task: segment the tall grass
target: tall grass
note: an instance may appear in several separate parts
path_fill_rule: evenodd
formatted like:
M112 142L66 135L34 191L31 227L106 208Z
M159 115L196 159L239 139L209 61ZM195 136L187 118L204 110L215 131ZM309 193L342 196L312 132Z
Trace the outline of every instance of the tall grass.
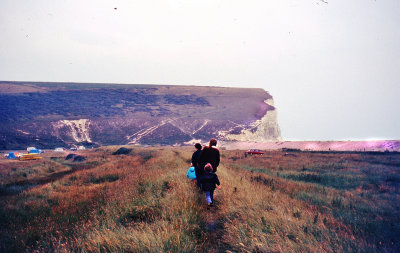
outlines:
M396 156L377 158L373 155L300 153L288 156L281 152L269 152L263 157L250 157L245 159L242 151L222 151L223 156L218 172L222 188L215 191L216 207L207 210L204 195L185 177L193 150L189 148L135 148L127 155L111 155L119 147L108 147L84 153L89 158L79 165L83 168L56 180L25 190L18 195L0 197L0 250L10 252L36 251L77 252L330 252L398 252L400 235L399 216L399 169ZM24 170L36 169L31 179L47 176L42 170L72 167L62 159L56 160L45 159L43 168L39 168L37 163L24 163ZM16 180L14 176L5 174L4 180ZM10 169L20 164L12 164Z
M280 199L287 195L290 199L282 201L286 205L293 200L298 210L294 210L294 217L303 219L304 210L312 211L310 217L314 215L314 221L309 224L323 224L324 232L332 239L325 250L334 251L339 248L344 251L389 252L395 252L399 251L400 226L398 226L400 220L399 205L399 185L395 175L400 175L399 167L393 165L400 160L398 155L380 156L380 164L377 163L374 155L356 154L323 154L297 153L291 156L287 156L280 152L270 152L267 157L260 157L245 159L234 159L229 161L229 166L240 172L246 169L252 182L259 184L278 194ZM304 231L310 234L310 226L303 225ZM274 207L280 205L275 202ZM235 157L235 152L230 156ZM318 233L315 239L319 238Z
M204 239L200 226L202 213L199 207L199 197L192 185L185 178L188 165L180 156L180 152L176 153L167 149L161 150L137 150L131 155L107 156L106 162L96 168L80 171L54 182L34 188L17 196L10 197L1 210L4 216L1 220L2 230L2 249L13 251L35 250L44 251L76 251L81 252L90 251L149 252L172 251L188 252L197 251L202 247Z

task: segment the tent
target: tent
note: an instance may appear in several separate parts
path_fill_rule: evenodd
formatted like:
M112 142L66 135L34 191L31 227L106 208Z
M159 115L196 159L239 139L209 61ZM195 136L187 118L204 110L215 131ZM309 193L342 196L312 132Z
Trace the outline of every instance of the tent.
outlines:
M32 149L28 152L31 154L38 154L41 152L37 149Z
M16 159L16 157L14 153L15 152L9 152L7 159Z
M37 153L31 153L29 154L23 154L20 158L19 160L21 161L30 160L42 159L42 157Z

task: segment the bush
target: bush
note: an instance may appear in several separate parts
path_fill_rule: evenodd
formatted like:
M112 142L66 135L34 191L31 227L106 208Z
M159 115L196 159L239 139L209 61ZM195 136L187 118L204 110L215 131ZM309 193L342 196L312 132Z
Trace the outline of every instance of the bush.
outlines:
M75 162L81 162L86 160L87 159L83 156L77 155L79 156L75 156L73 160Z
M124 148L126 147L121 147L121 148L114 152L113 155L119 155L123 154L124 155L128 155L132 150L133 149Z
M78 155L75 154L68 154L65 159L66 160L72 159L76 156Z

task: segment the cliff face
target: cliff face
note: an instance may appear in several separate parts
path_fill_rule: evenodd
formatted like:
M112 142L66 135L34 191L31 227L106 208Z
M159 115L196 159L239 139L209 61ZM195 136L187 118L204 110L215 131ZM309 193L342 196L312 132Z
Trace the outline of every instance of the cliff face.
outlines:
M212 138L229 141L276 141L281 139L277 118L272 96L262 89L250 89L184 86L98 84L40 83L20 83L0 82L7 92L0 92L0 119L3 123L0 127L0 149L11 149L24 148L29 145L41 148L67 147L76 144L92 145L155 144L167 145L191 143L199 141L205 142Z
M231 141L253 141L257 142L282 140L281 139L280 129L277 120L277 112L275 108L267 110L264 116L259 120L254 121L251 127L242 126L244 127L239 134L231 134L229 133L224 136L224 139ZM270 106L274 105L273 99L271 98L267 100L266 99L265 103Z
M73 139L71 140L78 143L82 142L86 142L91 143L92 141L90 137L90 133L89 133L91 121L88 119L81 119L77 120L60 120L52 123L52 126L54 130L54 136L59 138L62 139Z

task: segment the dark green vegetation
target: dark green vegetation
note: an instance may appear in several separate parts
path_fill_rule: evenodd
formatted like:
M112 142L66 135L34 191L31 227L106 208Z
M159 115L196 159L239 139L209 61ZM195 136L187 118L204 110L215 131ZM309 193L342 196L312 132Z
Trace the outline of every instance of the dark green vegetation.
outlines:
M217 172L223 187L215 192L216 208L208 211L205 207L205 199L185 177L193 148L147 148L129 147L130 152L126 154L115 154L119 147L84 151L78 154L88 158L81 162L73 162L60 155L48 154L43 161L18 162L1 160L0 167L2 187L20 186L20 194L1 194L0 199L0 251L18 252L25 251L124 252L256 252L400 252L400 155L396 153L337 153L287 152L271 151L262 156L244 158L244 151L222 151L222 163Z
M33 93L7 94L0 94L0 120L3 122L23 122L43 117L49 120L58 119L75 119L86 118L109 117L123 116L127 113L144 112L149 112L151 116L163 116L168 115L168 110L162 107L155 110L150 105L159 106L160 104L169 105L188 105L209 106L208 100L192 95L174 95L170 94L162 95L151 94L154 89L141 88L140 91L129 89L104 88L89 90L58 90L41 93L37 92Z
M123 154L125 155L129 154L132 150L124 147L122 147L120 148L112 154L115 155L119 155Z

